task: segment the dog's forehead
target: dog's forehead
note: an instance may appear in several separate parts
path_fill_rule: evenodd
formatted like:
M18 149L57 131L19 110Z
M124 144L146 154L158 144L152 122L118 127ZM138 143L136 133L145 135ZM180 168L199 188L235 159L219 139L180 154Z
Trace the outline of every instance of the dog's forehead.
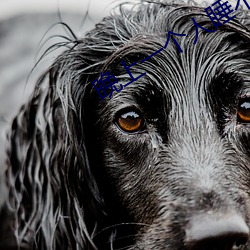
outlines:
M184 13L175 12L169 14L167 9L165 15L159 14L158 18L151 22L147 31L145 31L145 19L137 19L138 23L137 30L133 27L131 27L134 33L120 49L121 51L125 48L129 48L132 53L126 52L126 57L130 56L134 59L130 62L137 64L128 69L135 72L141 69L137 74L142 74L144 69L145 74L151 74L155 73L163 79L162 83L167 77L169 82L180 84L189 88L193 85L197 86L208 83L208 79L224 71L229 72L236 72L250 74L247 71L249 63L249 57L245 55L249 53L249 46L245 46L249 41L249 35L247 31L235 21L219 27L215 31L212 22L204 14L198 15L194 12L192 16L192 8L189 12ZM205 28L209 28L211 32L207 32L201 29L198 29L191 17L195 18L201 27ZM171 18L179 20L171 23ZM162 85L162 89L166 89L167 85ZM174 32L169 38L169 31ZM168 20L164 17L168 13ZM126 28L128 33L130 28ZM171 86L170 90L174 89ZM179 16L178 19L175 15ZM126 66L130 67L131 64Z
M206 55L202 53L194 53L190 55L188 50L184 50L182 54L177 57L169 56L170 52L157 57L153 61L145 63L145 67L142 66L131 68L130 72L136 80L132 81L129 75L123 74L118 76L119 84L125 86L121 92L113 92L114 100L123 99L132 100L136 96L144 98L157 95L160 98L172 97L177 99L189 97L193 99L195 96L200 99L209 94L213 88L217 88L224 89L224 92L232 89L246 93L249 91L250 81L250 64L249 60L243 58L245 53L241 51L236 52L224 51L217 53Z
M228 105L228 102L241 95L247 95L250 91L250 68L249 35L236 21L222 26L210 33L203 30L197 31L192 20L192 10L178 14L178 18L166 11L158 14L157 19L153 15L147 30L146 18L136 17L136 27L129 21L113 33L119 38L127 35L122 44L116 48L107 60L103 69L116 76L118 81L112 91L107 94L111 97L106 97L101 107L107 107L115 112L124 107L142 105L152 107L162 106L164 110L187 106L187 111L192 106L199 113L201 107L212 106L216 98L220 98L224 101L223 105ZM193 14L197 22L211 29L212 23L204 13L194 13ZM175 36L175 43L172 36L165 48L168 31L178 34L186 33L186 37L180 36ZM198 33L198 38L195 44L193 43ZM176 43L178 43L182 51L180 52ZM176 21L170 23L171 17ZM124 19L118 21L122 23ZM184 111L180 110L180 114Z
M137 56L141 59L135 63L132 59L123 62L129 57L136 58L136 53L127 55L122 62L123 66L116 66L121 68L125 66L126 68L122 70L120 74L116 75L119 82L116 86L124 86L122 91L114 92L113 94L115 101L118 98L129 98L136 95L143 96L150 93L153 95L158 92L159 97L180 95L184 96L196 94L200 98L210 89L210 85L215 84L220 84L222 88L228 88L228 85L232 85L232 81L236 78L241 80L243 86L248 87L250 72L250 62L248 58L245 58L247 51L241 48L237 48L237 44L232 43L223 32L217 32L217 34L202 35L200 40L195 46L189 41L181 43L183 47L183 52L179 53L174 43L170 43L167 49L162 51L145 61L141 55ZM223 82L215 81L219 77L224 78ZM155 50L159 49L158 42L155 46ZM140 52L144 57L146 53L142 53L143 47ZM145 50L149 48L145 45Z

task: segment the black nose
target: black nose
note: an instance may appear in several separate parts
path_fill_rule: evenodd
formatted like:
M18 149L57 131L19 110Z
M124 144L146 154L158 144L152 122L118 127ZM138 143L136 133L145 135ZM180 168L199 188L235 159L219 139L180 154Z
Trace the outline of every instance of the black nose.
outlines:
M192 217L188 226L187 226L185 243L188 250L243 250L248 240L249 236L249 229L246 223L243 218L236 214L225 214L221 215L213 214L205 214Z

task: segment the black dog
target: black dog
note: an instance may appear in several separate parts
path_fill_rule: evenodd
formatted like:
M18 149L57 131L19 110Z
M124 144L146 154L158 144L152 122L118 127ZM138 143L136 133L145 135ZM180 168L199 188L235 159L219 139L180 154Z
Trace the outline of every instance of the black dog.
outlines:
M14 121L9 135L8 168L6 175L9 197L2 211L2 249L143 249L147 250L208 249L232 250L237 249L249 249L250 201L250 33L250 19L242 10L237 12L237 17L216 28L203 8L182 4L142 3L129 10L121 6L119 13L105 19L83 38L71 41L71 47L60 56L39 81L31 99L21 109ZM116 89L132 80L120 61L128 65L138 62L128 69L134 77L147 73L120 91L113 91L112 96L101 99L91 82L100 78L100 73L109 72L117 77ZM167 47L144 62L139 63L166 45L168 31L187 36L172 36ZM197 43L193 44L197 35L193 19L202 27L215 32L208 32L199 28ZM183 50L182 54L174 42L173 37Z

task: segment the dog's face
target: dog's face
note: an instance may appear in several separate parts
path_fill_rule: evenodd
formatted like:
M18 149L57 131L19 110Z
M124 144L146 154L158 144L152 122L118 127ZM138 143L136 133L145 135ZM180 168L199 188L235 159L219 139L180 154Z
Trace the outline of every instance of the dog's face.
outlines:
M131 45L130 49L120 48L117 57L128 65L138 62L130 69L135 78L146 71L146 75L127 86L120 93L114 91L111 98L98 99L98 113L94 130L96 134L97 141L100 145L101 164L108 176L106 182L111 183L122 205L133 219L127 222L138 223L137 231L126 237L134 237L134 243L127 249L241 249L248 240L248 227L250 223L249 171L250 141L250 59L249 40L241 37L235 29L225 26L213 33L199 32L197 44L193 44L196 32L191 20L186 17L191 14L185 13L182 21L178 20L172 27L169 23L167 29L181 34L183 30L187 34L187 38L176 38L184 53L180 53L172 41L167 48L144 63L139 62L161 48L166 43L166 33L160 32L150 33L142 37L139 32L128 41ZM108 64L104 68L112 72L123 85L132 80L117 60ZM203 26L213 29L207 18L203 16ZM159 27L162 20L158 19L154 25Z
M10 141L7 178L12 216L9 233L15 235L16 240L10 241L7 233L2 234L4 249L17 245L23 249L75 249L94 250L99 249L192 250L217 249L221 250L250 249L249 236L250 210L250 48L249 17L241 11L238 17L216 29L202 8L180 5L142 4L127 12L121 7L121 13L105 19L83 38L73 41L73 46L59 57L39 82L31 100L24 106L13 122L9 137ZM118 92L114 90L111 98L101 99L91 83L107 70L118 79L117 89L131 81L131 75L136 78L142 74L147 73ZM181 48L182 54L171 38L167 47L147 60L143 60L162 48L166 43L168 31L187 35L174 37ZM201 26L215 32L207 32L201 29L196 30L192 18ZM122 63L130 67L130 76ZM198 32L197 44L193 43Z

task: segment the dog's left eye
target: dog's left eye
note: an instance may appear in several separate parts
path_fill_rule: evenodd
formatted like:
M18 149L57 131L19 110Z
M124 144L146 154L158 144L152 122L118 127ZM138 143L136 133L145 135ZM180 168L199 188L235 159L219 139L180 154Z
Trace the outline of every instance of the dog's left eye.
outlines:
M243 99L239 102L237 114L237 121L240 122L246 123L250 123L250 98L245 98Z
M120 113L120 114L117 119L117 122L116 122L120 129L124 130L123 131L131 133L140 131L141 130L144 128L144 120L140 114L135 111L127 111L129 112Z

